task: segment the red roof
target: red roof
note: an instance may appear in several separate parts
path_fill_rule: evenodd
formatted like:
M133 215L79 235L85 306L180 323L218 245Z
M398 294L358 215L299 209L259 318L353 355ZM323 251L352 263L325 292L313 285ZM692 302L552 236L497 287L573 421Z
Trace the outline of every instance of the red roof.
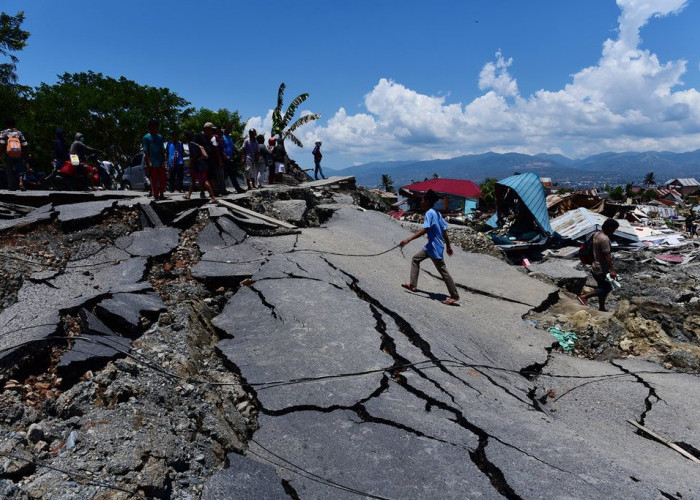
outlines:
M417 192L426 192L431 189L439 194L453 195L468 198L481 198L481 192L480 187L471 181L454 179L439 178L425 181L405 186L401 189Z

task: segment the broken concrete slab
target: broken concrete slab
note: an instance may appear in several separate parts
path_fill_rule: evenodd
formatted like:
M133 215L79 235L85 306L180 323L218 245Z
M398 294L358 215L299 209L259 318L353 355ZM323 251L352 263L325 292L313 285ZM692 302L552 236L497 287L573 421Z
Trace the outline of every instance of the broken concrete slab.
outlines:
M150 227L162 227L163 223L160 217L156 211L151 204L151 202L147 203L140 203L136 206L138 206L141 225L145 228Z
M205 227L200 231L197 241L197 245L204 254L212 249L229 247L240 243L244 241L247 234L238 226L233 221L226 217L222 217L215 221L209 221Z
M116 200L101 200L75 204L68 204L56 206L55 209L59 212L58 219L64 231L69 231L80 228L93 223L100 218L103 212L116 205Z
M237 454L227 455L228 467L212 476L205 484L202 493L202 500L227 500L233 498L240 500L276 499L285 500L289 498L274 467Z
M283 280L256 282L253 288L244 288L229 301L220 315L215 319L213 324L234 338L221 341L217 346L225 357L238 365L246 365L245 376L249 383L257 387L259 399L264 408L270 411L282 411L289 406L308 405L323 407L349 405L370 395L377 388L382 377L381 369L392 365L393 361L379 349L380 340L375 327L375 321L365 303L357 299L351 292L330 287L325 283L309 280L287 279ZM274 386L276 381L307 379L321 379L312 384ZM335 304L342 304L342 307L316 307L319 296ZM343 377L339 374L363 373L362 375ZM313 315L305 314L311 308L315 310ZM301 314L307 319L298 321Z
M171 225L180 229L185 229L191 226L194 222L196 220L199 209L198 207L185 210L179 213L171 223Z
M212 285L227 284L235 284L253 275L265 261L266 256L262 254L259 249L252 245L246 242L222 247L212 247L202 255L200 260L191 270L191 275L201 281ZM223 239L217 240L223 242Z
M575 294L580 294L582 289L585 284L589 274L583 270L577 268L577 262L559 259L551 259L541 262L533 263L526 269L536 277L543 277L546 281L550 281L558 287Z
M358 496L386 498L498 498L487 476L479 471L469 458L469 448L432 438L389 423L365 421L354 412L337 410L333 412L301 411L277 417L263 416L260 420L260 428L250 446L250 453L279 465L278 474L289 483L300 498L354 498ZM277 421L271 425L273 417ZM273 442L276 446L268 448Z
M93 370L101 368L109 361L126 355L130 350L130 340L113 334L109 336L84 334L72 340L73 346L61 358L57 366L57 372L62 378L76 379L88 370Z
M305 220L305 216L308 208L305 200L278 200L273 203L273 208L279 213L279 218L295 225L296 226L301 226L306 225Z
M155 320L160 313L165 310L165 306L159 296L154 293L116 293L110 298L103 300L96 305L96 313L105 323L115 330L126 335L132 336L139 332L140 326L140 320L141 316L147 317L151 320Z
M53 209L53 204L46 204L32 211L21 217L0 220L0 232L12 229L22 228L25 229L36 224L52 220L57 214Z
M119 238L115 241L115 246L127 252L132 256L154 257L158 257L169 254L178 246L179 240L179 230L175 228L162 226L160 227L147 228Z

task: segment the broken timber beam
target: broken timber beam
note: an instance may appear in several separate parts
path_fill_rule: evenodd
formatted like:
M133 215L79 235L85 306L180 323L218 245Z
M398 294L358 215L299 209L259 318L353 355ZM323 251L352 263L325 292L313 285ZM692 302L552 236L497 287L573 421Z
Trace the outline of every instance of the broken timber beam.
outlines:
M244 208L229 202L218 199L217 203L224 206L237 213L250 217L256 218L275 225L288 229L299 229L298 227L281 220L258 213Z
M627 419L628 422L650 436L674 450L681 454L685 457L696 463L700 463L700 460L679 446L658 434L648 429L635 421L631 419Z

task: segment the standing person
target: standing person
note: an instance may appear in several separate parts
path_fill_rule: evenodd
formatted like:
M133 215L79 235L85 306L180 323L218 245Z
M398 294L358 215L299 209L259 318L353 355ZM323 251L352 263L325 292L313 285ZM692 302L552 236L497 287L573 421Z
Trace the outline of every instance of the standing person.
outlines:
M142 142L145 158L145 164L150 173L151 188L155 200L165 200L166 179L164 147L164 141L162 135L158 134L159 128L159 123L156 119L151 119L148 124L148 133L143 136Z
M166 145L166 149L167 167L169 171L170 185L170 189L171 193L177 192L181 193L183 190L184 164L184 148L182 142L179 141L179 136L177 131L173 131Z
M223 129L215 127L214 129L214 133L211 139L215 152L216 160L216 164L213 168L211 183L216 194L220 196L228 194L225 184L224 161L224 156Z
M185 132L185 140L188 144L190 155L190 164L191 182L188 192L185 196L185 199L190 199L192 193L196 182L199 182L200 195L203 196L205 188L209 193L212 201L216 202L217 200L213 190L207 179L207 173L209 169L208 154L204 145L196 141L197 136L204 136L204 138L200 137L199 140L209 144L211 143L203 132L196 136L190 131Z
M609 218L603 223L602 230L593 234L593 262L591 268L592 275L597 284L593 291L585 294L579 295L578 300L583 306L588 306L588 299L594 296L598 296L599 308L600 311L606 311L605 302L608 295L612 289L612 284L605 278L608 273L613 280L618 276L614 268L611 256L611 244L610 239L619 226L618 221Z
M271 137L268 142L267 150L269 154L268 171L268 180L269 184L273 184L275 181L275 165L272 156L272 152L274 148L275 142L276 141L274 137Z
M54 166L60 169L66 161L70 161L69 151L65 139L65 130L58 128L56 131L56 139L54 142Z
M694 217L692 209L688 214L685 220L686 233L687 231L688 233L690 238L694 238L696 231L696 227L694 223Z
M314 176L317 181L319 173L323 179L326 179L322 171L321 163L322 155L320 148L323 142L319 141L315 141L315 147L312 152L314 158L315 170Z
M259 153L257 139L257 133L255 129L250 129L248 138L246 138L242 146L243 161L245 166L245 172L247 184L249 189L254 189L259 186L256 185L257 173L257 161Z
M270 179L268 174L269 166L271 162L271 156L269 150L265 146L264 135L261 134L257 136L258 150L258 162L257 166L258 168L257 175L259 186L264 181L270 183Z
M23 177L25 173L25 157L28 144L23 134L16 127L16 121L13 119L8 119L6 124L7 128L0 133L0 159L5 156L5 168L8 187L11 191L15 191L19 188L24 191Z
M237 193L242 193L246 191L240 187L237 177L237 171L235 157L237 153L233 139L231 136L232 125L230 122L225 125L222 137L223 147L224 174L225 178L228 177Z
M275 182L283 183L283 175L286 170L286 162L287 156L285 147L284 146L284 140L280 137L275 140L274 146L271 152L271 157L274 164L275 173L274 174Z
M427 258L431 259L446 284L450 297L442 302L447 305L455 305L460 298L454 282L445 265L443 254L445 247L449 256L454 254L446 231L447 224L440 214L432 206L440 199L433 190L429 190L424 196L421 203L426 212L423 228L408 238L402 240L399 246L403 247L413 240L427 234L428 242L423 249L413 256L409 283L402 284L403 287L411 291L417 291L417 284L420 267L420 263Z

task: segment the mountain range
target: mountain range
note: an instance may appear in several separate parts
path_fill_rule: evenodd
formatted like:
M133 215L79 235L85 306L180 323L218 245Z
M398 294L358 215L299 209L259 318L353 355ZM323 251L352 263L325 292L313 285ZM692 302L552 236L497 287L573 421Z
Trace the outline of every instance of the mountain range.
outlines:
M353 175L358 184L371 188L379 187L384 174L390 176L396 188L433 177L467 179L479 184L487 178L502 179L516 173L534 172L542 177L550 177L556 185L579 188L602 187L606 184L613 185L640 184L648 173L652 172L657 183L662 184L670 179L692 177L700 179L700 150L682 153L666 152L639 152L603 153L580 159L571 159L563 155L553 154L487 153L461 156L442 160L374 162L337 170L325 169L329 175Z

